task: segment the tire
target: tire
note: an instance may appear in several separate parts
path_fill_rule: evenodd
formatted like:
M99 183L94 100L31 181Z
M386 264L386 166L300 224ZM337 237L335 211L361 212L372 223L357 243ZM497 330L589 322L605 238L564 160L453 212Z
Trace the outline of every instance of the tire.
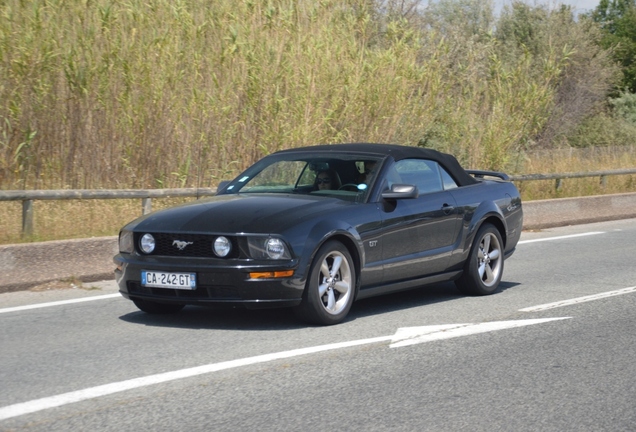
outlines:
M354 297L356 284L356 276L354 264L350 254L342 243L335 241L328 241L318 251L311 266L301 304L293 309L298 318L310 323L322 325L332 325L342 322L346 317L352 305Z
M159 303L145 300L141 299L132 299L135 305L142 311L149 314L169 314L176 313L183 309L184 305L180 304L164 303Z
M468 259L465 264L463 274L454 282L462 294L479 296L492 294L496 291L503 275L504 263L504 254L502 237L498 230L491 224L483 224L478 231L471 249Z

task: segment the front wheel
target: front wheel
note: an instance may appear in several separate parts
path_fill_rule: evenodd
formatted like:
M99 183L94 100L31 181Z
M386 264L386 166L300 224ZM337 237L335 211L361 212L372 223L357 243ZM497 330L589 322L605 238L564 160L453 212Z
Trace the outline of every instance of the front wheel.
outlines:
M491 294L496 291L502 277L504 265L504 256L503 243L500 232L491 224L485 224L478 230L462 275L455 283L458 289L463 293L469 295L486 295Z
M332 325L342 322L348 313L353 302L356 284L356 276L352 258L346 247L337 241L329 241L320 248L312 264L301 304L294 309L295 314L303 320L311 323L323 325Z
M159 303L145 300L141 299L132 299L133 302L140 310L149 314L167 314L176 313L183 309L184 305L180 304L164 303Z

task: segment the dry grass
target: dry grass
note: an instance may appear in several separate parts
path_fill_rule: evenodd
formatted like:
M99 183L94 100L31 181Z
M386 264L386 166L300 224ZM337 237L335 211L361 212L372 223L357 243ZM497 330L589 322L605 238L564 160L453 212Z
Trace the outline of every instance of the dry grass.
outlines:
M489 25L467 33L468 22L452 20L438 25L418 25L405 20L401 14L379 15L377 7L385 2L358 0L290 1L286 0L248 1L179 1L171 0L114 2L110 0L5 0L0 6L0 189L206 187L238 173L264 155L280 149L322 143L367 141L425 145L453 153L468 167L507 170L511 156L526 149L556 111L562 97L558 86L567 77L608 86L604 62L587 72L594 72L594 80L583 80L577 69L601 60L579 59L574 53L589 53L592 59L605 59L606 53L594 51L589 43L593 34L572 21L546 17L539 49L515 51L489 33Z
M3 222L0 231L0 244L6 244L26 242L95 237L117 235L120 228L142 214L141 200L135 199L125 200L99 200L35 201L34 206L34 235L29 238L21 238L22 206L20 202L0 202L0 218ZM153 210L157 210L186 202L187 198L163 198L152 200Z
M523 173L534 174L589 172L632 168L636 168L636 147L605 147L599 148L575 149L571 148L536 152L528 155L523 162ZM561 183L561 187L556 190L556 180L551 180L521 182L517 184L523 199L529 201L533 200L598 195L615 193L636 192L636 175L607 176L603 185L599 177L572 179L564 179Z

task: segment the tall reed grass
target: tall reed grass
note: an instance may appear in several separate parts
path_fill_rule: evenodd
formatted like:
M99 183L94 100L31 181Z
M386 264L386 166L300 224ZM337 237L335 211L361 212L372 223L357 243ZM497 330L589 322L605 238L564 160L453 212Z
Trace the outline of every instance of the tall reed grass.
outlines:
M555 84L570 53L557 48L540 61L529 53L512 60L499 58L496 38L453 39L453 33L429 27L416 27L402 15L380 15L373 0L292 1L288 0L158 0L154 1L70 0L4 0L0 6L0 189L96 188L127 188L213 186L222 178L230 178L262 156L282 148L333 142L385 142L430 146L452 152L468 167L506 170L547 120L555 97Z

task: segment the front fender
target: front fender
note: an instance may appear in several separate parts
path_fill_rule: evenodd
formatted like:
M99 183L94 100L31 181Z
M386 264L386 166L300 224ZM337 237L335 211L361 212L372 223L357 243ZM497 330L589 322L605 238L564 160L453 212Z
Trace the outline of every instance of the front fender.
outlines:
M308 276L310 266L314 259L319 248L327 241L334 238L339 240L347 247L355 262L356 272L359 276L360 270L364 265L365 257L363 243L360 235L354 227L350 224L343 221L322 220L311 227L299 254L299 262L297 274L304 283Z

